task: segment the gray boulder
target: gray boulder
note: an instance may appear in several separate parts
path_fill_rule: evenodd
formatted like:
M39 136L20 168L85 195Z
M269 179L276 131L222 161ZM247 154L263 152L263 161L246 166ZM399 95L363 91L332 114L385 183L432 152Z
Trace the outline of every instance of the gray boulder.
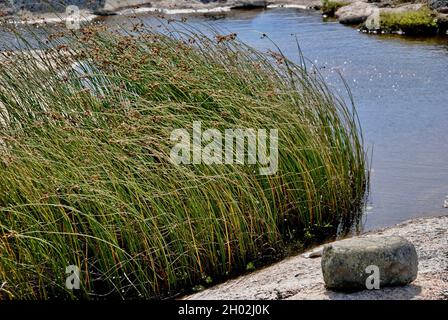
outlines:
M339 21L340 23L345 24L351 24L349 25L359 24L363 23L373 12L376 7L372 4L360 1L358 1L353 3L346 6L341 7L335 12L335 16Z
M406 285L416 279L418 268L418 260L415 248L411 243L402 237L394 236L381 236L375 235L343 240L335 242L324 247L321 263L322 270L325 284L327 288L339 291L351 291L367 289L366 281L372 274L372 269L366 271L366 267L377 266L379 270L379 288L387 286Z

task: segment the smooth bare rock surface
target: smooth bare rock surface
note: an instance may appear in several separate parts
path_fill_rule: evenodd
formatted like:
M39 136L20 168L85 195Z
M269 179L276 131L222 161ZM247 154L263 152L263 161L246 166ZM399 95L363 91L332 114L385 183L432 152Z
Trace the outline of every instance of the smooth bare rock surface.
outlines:
M324 281L327 288L341 291L358 290L366 289L366 279L370 276L371 270L368 274L365 269L371 266L378 267L379 271L380 287L409 284L417 278L418 264L417 255L414 245L402 237L396 236L369 235L371 236L341 240L325 246L323 251L321 263Z
M335 12L335 16L339 21L340 23L345 24L359 24L364 22L373 12L376 7L372 4L360 1L358 1L353 3L346 6L341 7Z
M418 277L410 285L395 287L387 287L380 290L365 290L352 293L335 292L325 288L321 267L321 259L318 254L308 254L322 251L322 246L289 258L267 267L237 278L195 294L185 297L185 299L338 299L342 300L373 299L448 299L448 216L421 218L408 221L389 228L368 233L362 237L369 235L401 236L407 239L416 247L419 263Z

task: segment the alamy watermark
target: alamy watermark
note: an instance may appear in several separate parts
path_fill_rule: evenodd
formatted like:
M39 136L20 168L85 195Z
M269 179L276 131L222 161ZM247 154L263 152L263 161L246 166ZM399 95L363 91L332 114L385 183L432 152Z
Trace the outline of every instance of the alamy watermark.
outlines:
M65 272L67 276L66 279L66 288L70 290L72 290L76 289L76 290L80 289L80 271L78 266L74 265L69 265L68 267L67 265Z
M74 5L70 5L66 7L66 14L67 16L65 22L67 29L72 30L76 30L80 29L81 16L79 7Z
M376 7L374 8L372 8L371 14L370 14L365 23L366 28L369 30L376 30L380 29L381 26L380 21L380 9Z
M201 121L194 121L192 135L185 129L176 129L171 132L170 141L177 142L171 150L170 155L171 162L175 164L196 164L219 165L245 164L254 165L258 163L262 166L259 170L260 175L271 175L276 173L278 169L278 129L269 129L269 140L268 137L268 130L264 129L243 128L233 129L225 129L223 133L217 129L207 129L202 132L202 126Z
M370 274L367 278L365 282L366 288L369 290L376 289L376 290L380 289L380 274L379 267L375 265L370 265L366 267L365 272L369 274Z

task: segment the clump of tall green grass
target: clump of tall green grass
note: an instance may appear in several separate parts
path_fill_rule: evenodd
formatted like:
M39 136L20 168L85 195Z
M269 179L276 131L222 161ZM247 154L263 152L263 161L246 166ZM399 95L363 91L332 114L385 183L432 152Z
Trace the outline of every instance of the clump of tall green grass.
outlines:
M354 111L328 89L319 76L277 54L263 54L239 42L232 36L214 38L180 28L166 35L138 27L130 33L106 31L90 27L69 37L50 36L50 40L38 42L38 50L31 53L2 52L0 78L0 299L84 298L113 297L134 298L168 296L187 288L233 274L264 258L277 258L283 255L287 246L326 231L334 236L338 227L344 231L359 215L367 184L366 166L361 134ZM191 129L193 121L202 121L202 127L223 130L230 128L279 129L279 169L275 175L258 175L257 165L175 165L170 162L171 131L178 128ZM70 291L65 288L65 267L75 265L81 269L81 289Z

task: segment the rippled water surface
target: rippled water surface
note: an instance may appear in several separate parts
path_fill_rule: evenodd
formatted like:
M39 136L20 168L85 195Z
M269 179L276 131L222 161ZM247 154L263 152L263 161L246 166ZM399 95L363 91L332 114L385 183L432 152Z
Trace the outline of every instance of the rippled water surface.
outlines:
M207 23L219 28L224 32L236 32L241 39L264 51L273 46L268 39L260 37L261 33L266 33L283 51L288 57L298 60L298 52L295 40L297 35L304 55L317 66L336 91L345 92L343 86L336 76L338 70L348 82L355 100L368 150L373 151L370 199L365 218L366 229L388 226L413 217L448 214L448 209L442 208L448 190L448 38L432 39L412 39L400 37L370 36L335 22L323 22L320 13L295 9L271 9L233 12L217 19L190 16L189 23L204 30ZM123 17L106 18L109 24L123 23ZM150 23L154 23L154 17L150 15L139 17Z

